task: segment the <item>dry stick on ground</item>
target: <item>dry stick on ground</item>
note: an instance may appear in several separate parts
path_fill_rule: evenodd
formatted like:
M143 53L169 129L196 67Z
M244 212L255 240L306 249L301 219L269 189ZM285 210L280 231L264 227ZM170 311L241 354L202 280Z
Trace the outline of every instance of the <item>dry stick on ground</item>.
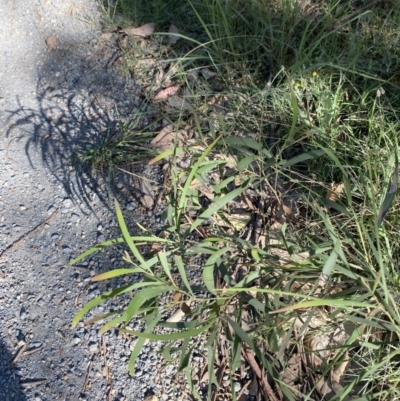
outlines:
M263 375L259 366L255 359L254 355L252 351L247 349L248 350L242 350L242 354L249 364L251 368L261 383L262 388L264 393L264 396L269 398L265 398L273 401L279 401L283 399L281 396L278 400L275 394L268 382Z
M93 360L94 358L94 353L88 365L87 371L84 382L81 392L84 393L86 391L89 379L89 377L92 367Z
M46 379L39 379L37 380L29 380L22 382L20 382L20 386L26 388L32 388L40 385L45 383L48 380Z
M10 364L11 366L11 364L15 364L22 355L26 349L27 348L27 344L24 344L18 351L17 353L12 360Z
M23 356L33 355L34 354L41 351L43 348L43 346L38 346L40 347L35 347L27 350L23 352Z
M107 364L106 349L106 342L104 334L102 337L101 350L102 355L104 360L105 371L106 375L106 379L109 385L109 388L106 395L106 401L112 401L112 396L113 384L112 380L110 376L110 370Z
M15 241L7 246L0 254L0 258L1 258L9 251L16 246L20 245L20 243L27 239L27 237L37 231L41 228L47 223L58 213L59 209L58 209L52 213L48 218L29 231L24 234L19 238Z

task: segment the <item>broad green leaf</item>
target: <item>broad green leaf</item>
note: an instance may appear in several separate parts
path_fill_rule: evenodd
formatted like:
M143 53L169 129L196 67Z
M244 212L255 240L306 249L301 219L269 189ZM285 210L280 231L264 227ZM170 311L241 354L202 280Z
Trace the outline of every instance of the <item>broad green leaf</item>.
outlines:
M128 365L128 370L129 372L133 377L134 373L134 369L136 364L136 360L141 351L146 340L145 338L138 338L134 347L134 348L131 353ZM161 316L156 313L155 313L153 317L147 325L146 330L145 328L144 333L151 333L159 320L160 320Z
M128 324L134 316L136 316L139 314L140 308L146 301L154 298L163 293L176 290L176 287L165 285L152 283L154 287L150 288L145 288L138 292L132 299L126 309L125 316L125 323Z
M239 148L243 148L243 147L254 150L261 151L262 147L262 145L258 142L250 138L240 137L228 137L230 138L225 138L221 140L231 147Z
M331 254L325 264L321 273L328 277L330 276L336 264L338 257L339 252L339 248L341 248L341 241L337 240Z
M188 248L187 251L188 254L196 254L211 255L216 251L220 248L218 248L213 246L206 242L204 242Z
M288 161L284 160L279 163L283 168L286 168L296 164L299 163L318 157L326 153L325 152L324 150L313 150L302 154L298 156L296 156L289 160Z
M204 283L207 288L212 294L216 295L215 289L214 276L214 270L216 262L222 255L230 251L232 249L229 247L225 247L215 252L208 258L203 269L203 273L202 274Z
M334 202L324 197L323 196L320 200L323 205L338 211L349 217L351 217L351 213L344 207L338 203L336 202Z
M253 162L259 160L259 156L257 155L250 155L248 156L247 156L238 162L237 167L237 168L239 171L243 171Z
M143 270L139 268L118 268L120 269L115 269L95 276L91 278L91 281L99 281L124 275L129 274L139 273L143 273Z
M233 182L235 180L235 176L234 175L232 176L227 178L222 181L218 184L211 185L214 191L217 195L221 193L221 190L227 187L229 183Z
M234 371L241 366L242 363L241 360L242 342L239 336L235 335L234 340L232 346L232 353L231 366L231 370Z
M215 201L209 206L207 210L202 213L192 224L190 228L190 232L191 232L200 225L207 219L209 218L223 207L228 203L234 199L247 189L246 185L242 186L244 187L240 187L225 195L220 197L219 199Z

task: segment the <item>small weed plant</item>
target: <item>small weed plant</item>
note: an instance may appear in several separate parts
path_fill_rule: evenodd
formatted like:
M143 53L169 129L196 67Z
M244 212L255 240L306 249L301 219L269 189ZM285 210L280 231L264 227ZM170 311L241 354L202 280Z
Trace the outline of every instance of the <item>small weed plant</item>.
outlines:
M169 179L162 235L156 236L142 227L142 236L131 236L118 203L114 203L122 236L95 246L72 261L71 265L110 245L125 244L122 266L97 275L92 280L108 280L133 274L131 282L94 298L76 314L74 326L99 304L123 294L127 303L120 310L92 317L91 322L103 321L102 334L112 328L137 338L129 363L129 372L134 375L136 359L146 341L165 341L163 356L168 361L176 360L180 371L184 372L195 399L240 399L232 387L237 373L243 366L249 367L258 386L258 399L285 400L394 400L399 399L400 272L399 267L398 168L400 37L397 27L400 22L400 8L396 1L236 1L154 1L150 4L126 0L120 0L106 6L107 23L135 24L155 22L155 40L163 49L159 63L173 84L186 88L177 99L153 106L177 129L183 127L194 133L186 142L176 140L171 148L162 150L150 163L167 162ZM201 347L207 359L207 392L200 392L202 378L193 377L191 356ZM170 22L180 27L180 41L168 46L164 44ZM128 50L120 64L124 69L135 68ZM194 71L213 70L213 77L196 75ZM142 331L132 329L133 320L144 323ZM230 390L222 385L222 375L229 375Z

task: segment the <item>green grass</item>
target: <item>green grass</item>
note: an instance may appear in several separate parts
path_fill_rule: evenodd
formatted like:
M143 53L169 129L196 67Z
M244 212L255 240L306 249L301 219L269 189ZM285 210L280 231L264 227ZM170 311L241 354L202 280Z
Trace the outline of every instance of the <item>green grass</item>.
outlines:
M185 373L196 398L196 386L191 382L189 337L208 336L209 374L209 400L216 388L213 356L222 332L230 343L230 374L243 362L240 349L247 349L270 376L275 399L315 399L322 394L317 382L322 376L326 382L339 375L329 399L398 400L400 302L399 202L392 184L396 177L400 100L400 6L394 1L317 1L304 10L294 1L184 0L142 2L131 0L118 0L105 6L105 25L137 26L155 21L155 34L146 41L155 56L151 68L142 69L148 50L135 39L120 63L120 69L146 84L149 104L155 92L154 75L159 68L170 72L171 82L191 90L185 94L191 108L183 110L166 102L154 103L155 119L167 118L179 128L186 126L196 132L197 142L165 152L158 159L169 160L172 184L167 199L165 238L130 236L118 205L117 214L123 235L117 242L127 242L125 261L146 278L140 285L105 295L97 301L136 289L128 307L104 328L114 327L143 339L133 351L129 367L131 372L144 338L167 341L166 358L178 357L180 368ZM169 298L171 293L180 293L190 309L191 322L167 323L163 317L178 304ZM291 357L302 354L304 370L293 384L285 384L282 376ZM124 162L129 161L132 150L107 143L92 151L106 161L117 151ZM185 268L197 256L205 260L201 287L187 279ZM169 46L165 33L171 23L177 25L183 38ZM143 319L147 328L143 333L132 332L127 326L134 316ZM143 256L139 249L161 241L163 252ZM343 192L338 198L326 199L326 190L333 184L342 184ZM192 74L205 66L219 74L209 80ZM288 201L295 218L278 219L279 212ZM182 150L191 155L190 165L186 168L176 165ZM157 326L175 330L161 338L152 331ZM217 96L223 100L224 110L208 105ZM77 315L74 325L95 305L95 301ZM242 318L248 314L253 330L246 331ZM104 279L131 272L114 270ZM291 261L284 263L276 249L282 250ZM307 251L309 256L299 261L295 255ZM387 212L384 221L376 221L382 211ZM315 342L317 338L328 341L324 346ZM260 392L269 393L260 380ZM211 296L205 299L200 294L206 290ZM160 306L160 296L170 300ZM203 194L211 190L213 199ZM176 339L183 341L174 349Z

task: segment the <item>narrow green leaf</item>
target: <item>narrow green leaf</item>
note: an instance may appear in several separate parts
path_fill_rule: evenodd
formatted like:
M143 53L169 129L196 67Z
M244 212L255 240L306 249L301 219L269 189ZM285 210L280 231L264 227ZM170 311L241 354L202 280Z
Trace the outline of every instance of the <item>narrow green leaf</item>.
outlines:
M170 344L172 345L165 346L162 352L163 357L166 362L171 362L172 360L171 354L173 351L172 349L174 344Z
M288 77L287 75L289 85L289 89L290 93L292 110L293 110L292 122L290 130L287 136L287 140L284 142L291 141L296 131L296 127L298 119L299 111L296 95L291 84L289 75Z
M120 237L121 238L117 238L109 240L108 240L89 249L81 254L77 257L70 261L66 266L70 266L74 265L83 259L92 254L109 246L110 246L124 242L124 238Z
M197 329L177 333L163 334L157 334L147 333L131 330L132 329L122 328L118 329L119 331L135 336L152 340L162 341L164 340L169 341L178 340L190 337L194 337L203 332L209 329L213 325L212 321L207 324Z
M221 138L218 138L212 142L204 151L194 165L191 167L190 172L186 180L186 182L182 191L179 202L179 211L183 211L185 203L187 200L188 193L190 189L190 186L194 178L197 173L197 171L202 164L204 160L214 147L219 140Z
M191 148L185 147L175 147L171 149L169 149L161 153L157 156L150 160L149 163L151 165L156 163L161 160L165 158L167 158L173 155L176 155L180 153L185 152L192 150L196 150Z
M70 266L74 265L81 260L94 253L105 248L116 244L120 244L125 242L125 240L122 236L118 238L116 238L109 240L105 241L91 248L84 252L74 259L69 262L66 266ZM170 242L170 240L153 236L135 236L131 237L133 241L147 243L153 243L155 242L166 243Z
M176 265L180 274L181 279L187 290L187 292L188 290L193 297L194 295L192 289L188 280L185 268L183 264L182 257L180 256L176 256L174 257L175 263Z
M118 268L120 269L115 269L95 276L91 278L91 281L100 281L128 274L141 273L143 273L143 270L139 268Z
M119 311L113 311L115 312L110 312L98 315L93 318L87 320L83 322L84 326L86 326L94 323L107 318L111 316L113 316L120 313Z
M211 333L207 342L208 369L208 373L209 377L208 384L207 401L211 401L211 396L213 393L212 389L214 384L218 389L219 387L215 372L214 364L215 360L215 353L217 333L216 331L215 331Z
M125 241L135 257L145 269L151 271L148 267L145 260L144 259L135 245L129 232L123 217L122 212L118 203L116 199L115 200L115 206L117 218L121 231L125 240Z
M393 202L398 188L399 174L399 163L398 159L397 150L395 150L395 165L392 184L383 201L381 206L377 217L376 224L377 228L379 228L383 221Z
M130 284L125 286L115 289L109 291L102 294L91 301L81 308L75 316L72 323L72 328L75 328L78 323L83 316L89 311L93 308L101 303L106 300L131 290L134 288L134 285Z
M123 317L125 316L119 316L104 324L99 331L99 334L103 334L112 328L123 322L125 318Z
M174 284L175 284L171 273L171 269L169 263L167 259L167 256L165 251L159 251L157 255L159 259L165 273L168 277L173 285Z
M192 224L189 231L192 231L200 225L207 219L209 218L223 207L228 203L234 199L247 189L247 185L243 185L243 187L240 187L227 194L222 196L211 204L208 209L201 214Z
M189 385L190 393L192 395L199 401L202 401L202 398L199 394L196 387L193 382L192 375L192 368L191 366L187 366L184 370L188 385Z
M136 364L136 360L141 351L146 340L145 338L138 338L136 341L134 348L131 353L128 365L128 370L129 372L133 377L134 373L134 369ZM156 313L155 312L153 319L151 319L148 323L146 328L143 333L151 333L159 320L160 320L161 316Z
M187 349L189 345L190 338L185 338L182 344L180 360L178 368L178 372L182 371L184 369L188 366L192 350L189 348L188 352Z
M215 289L214 276L214 270L217 259L219 258L224 254L230 251L232 249L229 247L225 247L215 252L208 258L205 264L202 275L203 276L203 280L205 285L210 292L215 295L216 293Z
M271 314L281 313L286 311L318 306L325 306L340 307L344 308L349 307L358 307L373 308L374 306L373 304L369 304L361 302L343 300L333 299L319 299L317 300L300 302L300 303L292 305L274 311L268 312Z

